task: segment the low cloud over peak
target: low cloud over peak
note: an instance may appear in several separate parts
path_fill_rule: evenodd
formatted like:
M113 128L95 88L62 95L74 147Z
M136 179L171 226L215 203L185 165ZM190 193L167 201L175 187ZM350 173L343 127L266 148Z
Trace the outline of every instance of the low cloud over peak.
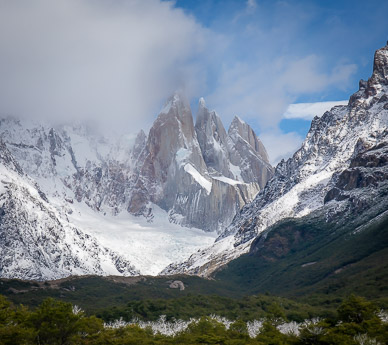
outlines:
M211 34L183 11L173 7L173 3L151 0L123 2L75 0L30 0L0 1L0 76L0 113L66 119L81 118L102 120L106 122L130 123L128 127L146 125L147 120L152 120L161 103L177 88L183 88L190 94L203 82L204 74L195 58L205 50Z

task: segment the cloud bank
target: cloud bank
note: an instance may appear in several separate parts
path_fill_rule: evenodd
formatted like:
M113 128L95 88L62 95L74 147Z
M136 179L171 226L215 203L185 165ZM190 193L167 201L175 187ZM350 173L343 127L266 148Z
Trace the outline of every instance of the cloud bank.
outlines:
M331 109L332 107L340 105L348 105L347 99L342 101L330 101L326 102L304 103L290 104L287 108L286 112L283 114L283 118L288 119L297 119L312 120L316 116L321 116L327 111Z
M212 34L180 9L174 8L173 3L154 0L114 1L104 0L16 0L10 1L0 0L0 113L33 116L41 116L58 119L99 119L106 125L113 122L132 130L142 127L152 120L163 101L177 89L184 89L189 96L195 93L204 82L205 74L199 63L198 58L212 41Z
M252 70L252 65L237 64L233 66L225 66L220 79L219 85L208 98L208 103L214 104L216 109L221 113L231 118L236 114L249 119L255 119L263 130L276 127L282 118L288 107L300 94L312 94L323 91L329 87L346 83L357 68L354 64L336 65L330 73L325 73L319 69L320 59L316 56L312 55L298 59L284 57L274 58L273 62L269 63L258 64Z
M300 37L314 20L312 8L282 1L267 6L254 0L227 3L219 5L218 10L235 6L239 11L232 10L222 17L218 12L207 14L216 20L206 23L177 7L179 2L152 0L0 0L0 115L14 114L19 116L42 117L62 121L97 119L106 129L110 126L130 132L148 128L166 99L176 90L184 90L190 99L204 96L210 107L216 109L226 123L238 114L252 125L266 144L271 157L283 157L285 148L289 151L296 149L302 138L295 133L284 133L278 128L283 115L309 118L317 110L311 107L288 108L289 104L297 102L300 95L315 95L331 88L346 88L356 69L355 64L339 59L329 68L324 57L301 49Z

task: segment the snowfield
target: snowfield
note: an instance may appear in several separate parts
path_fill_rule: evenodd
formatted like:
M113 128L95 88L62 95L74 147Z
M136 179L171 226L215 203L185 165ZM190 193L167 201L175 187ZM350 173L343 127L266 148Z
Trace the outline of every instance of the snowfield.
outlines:
M69 221L86 233L92 236L109 248L120 254L127 259L139 270L142 275L156 275L173 262L186 260L192 253L204 248L213 244L217 236L217 232L206 232L194 228L190 229L175 224L169 223L167 213L155 205L152 206L154 215L153 222L147 222L144 217L136 217L129 214L125 211L116 216L106 215L92 211L87 205L79 203L74 209L73 213L68 215Z

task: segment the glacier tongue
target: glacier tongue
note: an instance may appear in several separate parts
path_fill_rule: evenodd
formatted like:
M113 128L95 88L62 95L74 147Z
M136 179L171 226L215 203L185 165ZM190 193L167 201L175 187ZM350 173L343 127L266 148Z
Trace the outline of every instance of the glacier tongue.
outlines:
M156 205L152 205L154 217L152 222L148 222L144 217L136 217L125 212L123 212L115 216L97 213L92 210L85 204L77 206L76 210L68 215L69 221L76 226L97 239L98 241L121 255L138 269L141 275L156 275L172 262L186 260L192 253L202 249L212 244L217 236L216 232L205 232L199 229L185 229L178 225L172 224L168 221L167 214Z

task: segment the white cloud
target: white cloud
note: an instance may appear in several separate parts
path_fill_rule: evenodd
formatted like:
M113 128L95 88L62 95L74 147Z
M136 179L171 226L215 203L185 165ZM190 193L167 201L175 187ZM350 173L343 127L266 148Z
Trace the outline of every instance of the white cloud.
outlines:
M255 65L238 63L232 66L224 65L218 85L214 92L207 97L207 102L230 120L236 114L248 119L255 119L262 128L276 128L287 108L300 94L312 94L323 91L330 87L337 87L347 84L355 69L355 65L337 65L327 74L320 69L321 59L315 56L309 56L297 59L296 60L286 56L275 59L270 63L259 63Z
M285 113L283 114L283 118L288 119L297 119L312 120L315 116L319 116L323 115L326 111L330 110L332 107L340 105L348 105L347 99L342 101L329 101L325 102L305 103L290 104L287 109Z
M106 123L115 122L132 130L143 126L153 119L161 104L175 89L184 88L189 96L196 93L205 80L205 71L196 59L206 50L213 34L197 23L194 18L175 8L173 3L156 0L129 1L47 0L22 0L6 1L0 0L0 113L14 113L32 116L47 116L61 119L90 118L103 119Z
M8 113L31 116L44 116L62 120L98 118L106 125L112 123L125 130L147 129L166 98L177 89L185 89L189 98L193 96L205 96L209 105L220 113L226 123L236 114L251 122L255 120L262 131L274 133L290 144L300 140L293 134L282 134L277 127L289 105L301 95L321 92L330 87L340 88L346 85L356 69L355 65L339 63L330 70L323 68L324 62L319 56L304 54L299 49L296 55L285 45L292 44L299 35L308 16L308 12L279 3L279 18L265 22L266 12L253 0L246 0L236 18L243 16L244 20L227 21L227 30L221 34L203 27L195 18L174 7L174 2L155 0L134 0L128 1L92 0L0 0L0 114ZM269 148L275 158L281 155L275 148ZM258 14L262 20L255 20Z
M294 132L284 133L278 129L266 131L260 134L260 138L264 144L268 153L270 159L270 163L274 166L282 160L291 157L296 150L299 149L304 139L298 134Z

